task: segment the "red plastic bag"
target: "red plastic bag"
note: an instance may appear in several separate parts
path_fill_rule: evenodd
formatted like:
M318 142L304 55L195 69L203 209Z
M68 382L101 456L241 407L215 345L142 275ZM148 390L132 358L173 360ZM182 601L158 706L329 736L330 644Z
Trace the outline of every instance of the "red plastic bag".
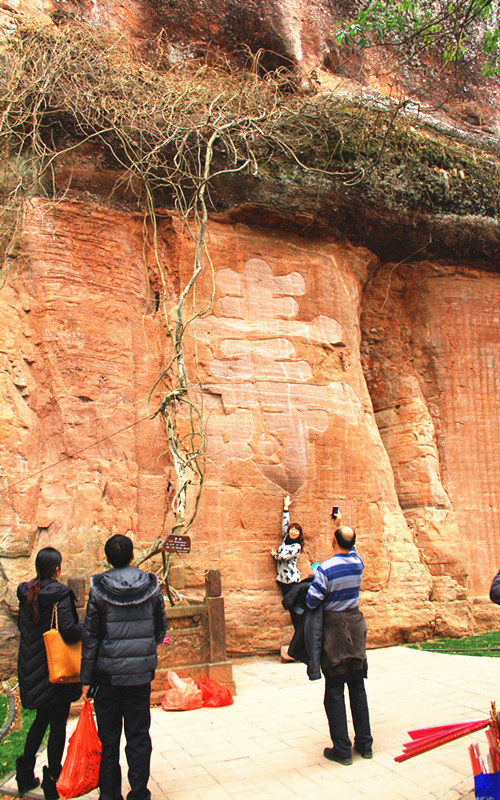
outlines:
M202 693L204 705L210 707L220 707L233 704L233 698L230 691L205 675L202 675L198 683L198 685Z
M57 782L57 789L61 798L65 800L83 795L97 788L99 783L99 772L102 746L97 733L97 729L92 712L91 701L87 698L81 711L77 725L69 740L68 747L61 773Z
M203 699L201 690L196 685L192 678L189 677L185 679L180 678L173 670L168 670L167 676L171 689L167 690L162 701L162 708L167 711L172 710L192 710L203 706Z

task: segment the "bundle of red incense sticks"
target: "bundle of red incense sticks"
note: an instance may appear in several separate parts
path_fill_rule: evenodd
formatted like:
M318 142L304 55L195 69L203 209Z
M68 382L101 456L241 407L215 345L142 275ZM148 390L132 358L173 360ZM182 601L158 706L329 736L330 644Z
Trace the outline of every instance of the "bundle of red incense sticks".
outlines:
M500 771L500 734L495 703L492 701L490 718L486 719L468 721L412 730L408 731L411 740L403 745L404 752L400 755L395 757L395 761L401 762L410 758L481 729L489 727L487 734L489 745L489 759L490 770L486 770L486 765L481 757L478 745L470 745L469 752L471 757L474 775L489 771Z
M402 745L404 752L400 755L395 757L395 761L401 762L410 758L481 729L486 728L490 723L490 719L476 720L407 731L412 740Z
M496 773L500 771L500 733L496 709L496 705L493 701L491 704L491 711L490 726L486 732L489 748L486 762L481 756L479 745L476 743L469 745L469 753L474 777L487 773Z

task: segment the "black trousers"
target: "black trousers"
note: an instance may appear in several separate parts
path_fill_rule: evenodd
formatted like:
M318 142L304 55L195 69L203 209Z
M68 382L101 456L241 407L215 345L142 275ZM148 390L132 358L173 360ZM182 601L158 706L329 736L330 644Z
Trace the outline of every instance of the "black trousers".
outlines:
M291 589L296 587L296 583L287 584L277 580L276 582L282 593L282 598L284 598ZM290 608L289 611L294 630L296 630L299 623L302 615L297 613L294 608Z
M151 719L150 710L150 701L151 687L149 683L142 685L109 686L100 684L94 700L99 737L102 744L102 750L99 781L100 800L122 800L121 786L120 749L120 741L123 723L126 740L125 754L127 759L130 790L126 800L150 800L151 794L147 786L150 773L150 762L152 747L149 731Z
M26 737L23 756L28 769L34 769L37 753L47 729L50 725L49 737L47 744L47 755L49 772L56 781L61 771L61 762L65 746L66 732L66 725L70 708L70 701L64 702L59 704L37 709L35 718Z
M333 745L341 757L350 757L352 752L352 746L348 733L344 692L345 684L337 679L325 677L325 688L324 705L328 721L330 733ZM355 744L360 751L366 751L371 749L373 742L371 733L367 700L364 683L364 678L360 676L346 681L349 693L349 698L352 718L355 734Z

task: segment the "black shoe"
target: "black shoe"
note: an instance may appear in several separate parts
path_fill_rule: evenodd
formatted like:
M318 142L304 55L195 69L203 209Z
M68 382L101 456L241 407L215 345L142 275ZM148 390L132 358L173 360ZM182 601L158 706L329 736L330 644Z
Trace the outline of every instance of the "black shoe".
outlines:
M373 757L373 752L371 748L365 749L362 748L355 744L354 749L360 754L362 758L367 759L372 759Z
M340 756L337 752L334 747L330 748L324 748L324 757L331 761L333 761L343 765L351 765L353 762L351 756L347 757Z
M40 785L40 780L34 776L33 768L27 768L24 756L21 756L16 759L16 780L19 796L22 796Z
M47 767L43 767L43 779L41 784L43 791L45 800L58 800L59 796L56 785L56 780L52 776L49 771Z

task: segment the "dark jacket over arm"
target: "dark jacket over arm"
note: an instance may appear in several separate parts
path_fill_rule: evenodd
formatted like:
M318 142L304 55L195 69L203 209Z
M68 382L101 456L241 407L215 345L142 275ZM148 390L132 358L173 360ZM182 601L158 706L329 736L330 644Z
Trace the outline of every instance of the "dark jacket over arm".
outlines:
M292 587L282 600L283 607L287 610L294 608L296 612L300 610L302 613L298 614L298 619L293 637L288 648L288 653L290 657L307 664L307 673L310 680L317 680L321 678L320 657L321 659L322 641L323 609L322 605L315 609L308 608L306 602L306 595L313 579L312 575Z

